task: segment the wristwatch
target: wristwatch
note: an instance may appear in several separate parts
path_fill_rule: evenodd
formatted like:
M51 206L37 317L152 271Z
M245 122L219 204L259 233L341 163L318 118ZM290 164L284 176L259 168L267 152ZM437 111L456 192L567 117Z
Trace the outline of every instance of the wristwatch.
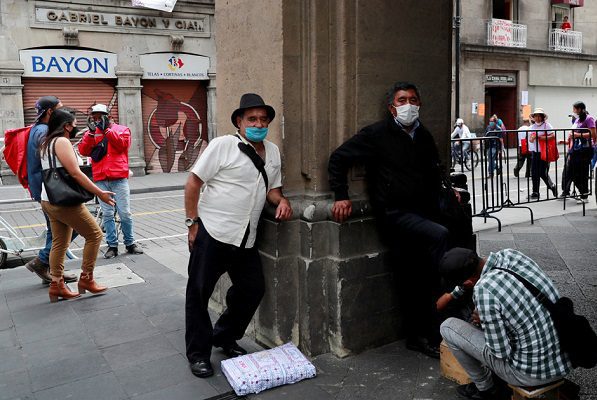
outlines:
M199 223L200 220L199 217L197 217L193 219L191 218L186 218L185 221L185 225L189 228L193 226L193 224L198 223Z

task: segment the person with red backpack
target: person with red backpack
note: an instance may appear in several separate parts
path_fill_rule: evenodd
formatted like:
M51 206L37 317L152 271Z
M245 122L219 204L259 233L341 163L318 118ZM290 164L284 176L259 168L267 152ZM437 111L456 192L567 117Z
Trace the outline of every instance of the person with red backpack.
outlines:
M26 161L27 176L29 188L31 196L36 202L41 203L42 181L42 167L40 159L39 149L40 145L48 132L48 123L53 112L63 106L58 98L54 96L43 96L38 99L35 105L37 114L35 123L31 128L27 142ZM49 271L49 256L52 245L52 232L49 220L47 214L44 212L47 228L46 240L45 247L39 251L38 256L26 263L26 268L40 277L44 283L51 283L51 277ZM64 273L64 282L74 282L78 279L75 274ZM76 234L74 231L72 239L76 238Z

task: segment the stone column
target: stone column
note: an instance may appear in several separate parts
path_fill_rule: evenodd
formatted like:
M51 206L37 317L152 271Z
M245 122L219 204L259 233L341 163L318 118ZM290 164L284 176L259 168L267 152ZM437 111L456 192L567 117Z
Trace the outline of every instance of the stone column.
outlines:
M24 71L22 64L17 61L5 61L0 63L0 137L3 137L5 130L24 126L23 102L21 77ZM18 183L14 175L3 160L0 164L0 174L3 184L14 184ZM4 143L0 143L1 148Z
M209 141L217 136L216 107L216 72L208 72L209 82L207 88L207 117L208 135Z
M294 220L282 223L276 221L272 209L265 209L260 223L258 241L267 289L253 324L253 335L258 341L273 346L292 340L306 353L317 354L328 352L343 356L398 339L401 331L400 310L395 289L395 271L413 266L401 265L400 260L387 261L386 250L380 242L364 188L362 172L356 168L348 174L354 213L343 225L331 220L330 210L333 199L328 186L327 165L330 152L360 129L388 115L383 101L385 92L395 81L410 81L419 85L423 94L422 121L434 134L441 152L447 155L448 145L446 130L450 125L452 2L413 2L405 0L333 1L311 0L265 0L261 1L237 0L233 2L216 2L216 42L218 65L217 119L221 127L230 127L230 114L242 93L255 91L276 109L276 118L271 123L268 138L279 146L282 156L283 186L293 205ZM212 304L223 307L229 282L223 280L215 291Z
M143 73L140 71L130 71L120 70L116 72L118 79L117 87L118 93L119 123L130 128L131 132L131 146L129 152L129 167L133 172L135 176L141 176L145 174L146 163L144 157L144 151L143 134L144 130L142 120L141 89L142 89L141 80Z

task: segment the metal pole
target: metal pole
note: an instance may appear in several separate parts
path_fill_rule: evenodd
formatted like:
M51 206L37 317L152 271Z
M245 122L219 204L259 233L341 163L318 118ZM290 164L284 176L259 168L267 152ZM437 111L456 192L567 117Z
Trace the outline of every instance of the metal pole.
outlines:
M456 0L456 8L454 20L455 38L455 114L455 118L460 118L460 41L461 9L461 0Z

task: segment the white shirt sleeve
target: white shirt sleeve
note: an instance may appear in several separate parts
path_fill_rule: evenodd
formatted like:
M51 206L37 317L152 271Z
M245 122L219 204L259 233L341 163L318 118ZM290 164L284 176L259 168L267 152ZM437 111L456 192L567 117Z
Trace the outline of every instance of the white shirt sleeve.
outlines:
M275 149L272 155L272 162L273 172L272 176L267 178L270 179L269 189L279 188L282 187L281 166L281 160L280 153L278 148L275 144L271 149Z
M213 139L207 146L204 152L200 156L190 172L194 173L197 176L205 183L214 177L226 162L230 150L228 149L230 141L225 137Z

